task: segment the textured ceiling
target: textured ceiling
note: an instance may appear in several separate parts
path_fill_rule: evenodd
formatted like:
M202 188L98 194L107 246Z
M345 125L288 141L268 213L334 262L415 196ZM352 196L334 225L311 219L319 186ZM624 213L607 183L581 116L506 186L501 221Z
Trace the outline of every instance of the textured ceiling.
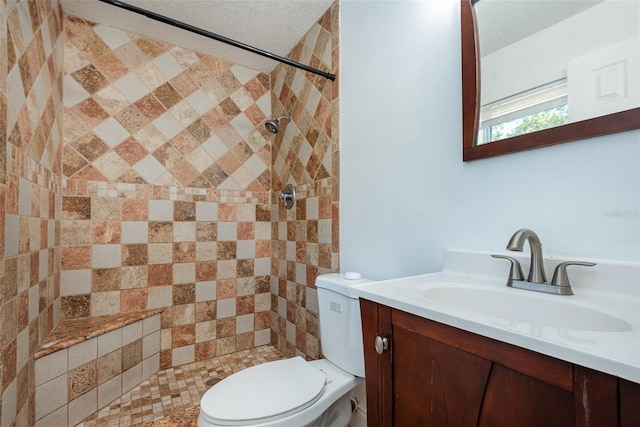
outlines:
M123 3L142 8L190 25L243 43L280 56L286 56L289 52L331 5L335 0L122 0ZM68 14L101 24L117 28L169 43L223 59L253 69L269 73L278 63L271 59L156 21L113 5L94 0L61 0L64 11Z

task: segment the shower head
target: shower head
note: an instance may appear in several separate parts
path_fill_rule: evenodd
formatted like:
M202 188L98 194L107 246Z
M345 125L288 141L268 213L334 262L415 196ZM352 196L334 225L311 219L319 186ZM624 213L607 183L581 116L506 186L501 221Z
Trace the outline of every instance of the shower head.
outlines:
M291 121L291 117L292 116L289 115L285 116L281 116L275 119L269 120L265 123L265 126L270 133L277 134L279 131L279 121L283 119L285 119L289 121Z

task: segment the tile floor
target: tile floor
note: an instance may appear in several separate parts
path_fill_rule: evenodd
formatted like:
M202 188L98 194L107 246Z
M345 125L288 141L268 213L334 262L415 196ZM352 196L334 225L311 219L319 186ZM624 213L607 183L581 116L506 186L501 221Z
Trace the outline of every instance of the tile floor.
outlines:
M164 370L159 372L128 392L112 403L84 421L78 427L125 427L134 426L157 427L196 427L200 399L209 387L205 384L208 379L223 378L242 369L265 362L281 359L285 357L272 346L262 346L218 357L206 361L196 362Z

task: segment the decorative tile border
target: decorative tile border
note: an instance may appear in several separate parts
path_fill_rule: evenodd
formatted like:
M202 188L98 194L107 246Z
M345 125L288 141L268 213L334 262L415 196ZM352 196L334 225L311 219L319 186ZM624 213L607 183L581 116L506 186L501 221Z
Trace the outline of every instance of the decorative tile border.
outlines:
M69 196L102 197L154 200L198 201L264 204L270 203L271 193L264 191L260 192L229 190L223 190L211 188L202 188L167 186L161 186L146 184L119 183L76 180L64 180L64 195Z

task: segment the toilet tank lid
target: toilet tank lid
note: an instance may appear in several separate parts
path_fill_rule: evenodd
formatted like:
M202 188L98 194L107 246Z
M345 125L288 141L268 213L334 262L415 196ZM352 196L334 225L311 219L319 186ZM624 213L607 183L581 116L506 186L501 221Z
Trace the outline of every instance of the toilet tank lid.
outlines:
M309 407L321 397L326 387L326 374L299 357L266 363L245 369L226 378L207 391L201 401L201 409L208 418L222 425L242 425L248 422L262 422L273 421L291 415Z
M361 284L372 282L372 280L366 278L354 279L345 279L345 273L330 273L317 276L315 283L317 288L328 289L346 296L354 298L358 298L358 294L355 288Z

